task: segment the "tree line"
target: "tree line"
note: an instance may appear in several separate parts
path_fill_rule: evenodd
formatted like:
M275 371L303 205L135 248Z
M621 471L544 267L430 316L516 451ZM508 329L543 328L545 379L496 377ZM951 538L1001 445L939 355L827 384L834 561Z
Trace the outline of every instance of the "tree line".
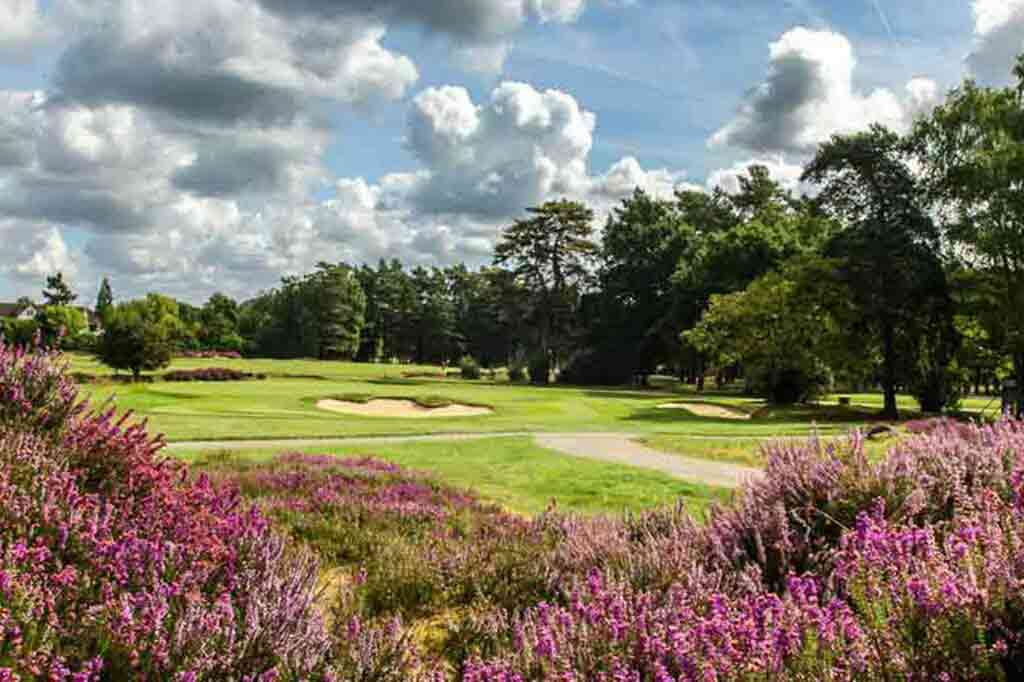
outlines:
M885 395L885 413L895 417L897 392L911 392L928 412L951 407L967 390L985 390L1007 378L1024 383L1024 57L1014 70L1018 83L1008 88L983 88L967 80L903 136L879 126L824 142L804 169L802 181L818 189L813 196L796 196L773 179L766 167L750 166L735 192L678 191L671 199L656 198L638 189L611 211L598 237L590 208L564 199L533 208L503 231L491 266L473 270L465 266L408 268L393 259L374 266L320 263L311 274L284 278L278 287L241 303L217 293L201 307L154 296L115 306L105 281L102 346L122 330L135 329L135 347L146 346L144 327L154 345L174 349L233 350L256 356L440 363L468 356L484 366L513 366L540 383L557 376L574 383L621 383L668 371L702 388L706 377L721 383L742 380L749 390L781 403L808 400L838 384L851 389L879 387Z

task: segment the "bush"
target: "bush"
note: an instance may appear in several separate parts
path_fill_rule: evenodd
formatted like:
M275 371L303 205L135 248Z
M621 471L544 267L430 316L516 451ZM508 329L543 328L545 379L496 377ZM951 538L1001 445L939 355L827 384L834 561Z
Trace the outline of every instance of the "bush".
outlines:
M770 403L782 405L811 402L828 393L833 385L833 378L830 370L820 363L812 367L801 368L766 369L751 368L751 385L756 394L765 396Z
M913 379L908 387L909 391L919 403L922 412L926 413L937 414L946 409L956 409L959 405L969 381L965 372L954 364L924 372L920 372Z
M241 359L242 356L239 350L185 350L177 354L178 357L193 359Z
M98 348L98 357L105 364L115 369L129 370L137 379L144 370L158 370L170 364L173 347L173 328L163 320L150 319L146 301L136 301L117 306L109 314Z
M459 363L461 378L469 380L477 380L481 378L482 374L481 368L475 359L470 356L464 356Z
M529 357L527 369L530 381L535 384L542 385L549 383L551 369L549 356L545 353L541 352L536 352Z
M632 378L633 374L629 366L622 363L620 358L611 357L607 354L593 349L587 349L575 353L559 374L559 382L581 385L619 385L629 383Z
M0 323L0 332L2 332L3 339L10 345L27 347L32 346L40 332L40 326L38 322L32 319L28 320L10 319L3 319Z
M262 515L241 505L237 493L212 485L206 478L192 479L157 456L162 444L112 412L86 414L56 357L46 352L25 357L0 346L0 392L19 397L0 414L0 617L5 634L0 661L0 679L82 679L159 679L218 679L240 681L265 675L307 679L325 672L330 640L312 601L318 590L319 566L312 556L287 544Z
M476 632L492 632L493 654L470 656L463 681L574 679L603 679L609 669L622 679L1016 679L1024 667L1024 601L1018 587L1024 576L1024 540L1019 523L1024 509L1024 425L1010 421L986 427L937 422L928 434L902 443L883 463L871 464L858 437L842 446L816 442L772 445L765 478L742 486L735 506L716 510L703 528L673 511L654 512L621 522L546 519L562 536L546 562L565 587L563 598L536 605L517 617L494 613Z
M204 369L186 370L177 370L165 373L162 377L165 382L188 382L192 381L207 382L241 381L259 379L265 379L267 375L250 373L223 367L213 367Z
M508 378L510 382L521 382L527 380L527 375L526 366L521 363L514 362L508 366Z

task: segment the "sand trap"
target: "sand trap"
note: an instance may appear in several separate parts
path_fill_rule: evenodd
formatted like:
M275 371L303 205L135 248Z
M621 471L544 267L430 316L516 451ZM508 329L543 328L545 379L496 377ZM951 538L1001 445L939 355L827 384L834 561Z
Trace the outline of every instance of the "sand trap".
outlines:
M455 404L434 408L423 407L411 400L397 399L374 399L365 403L328 399L323 399L316 404L318 408L334 412L367 417L417 418L454 417L464 417L488 415L493 412L492 408Z
M665 403L658 406L661 409L678 409L687 411L697 416L739 420L749 420L752 416L747 413L716 405L701 403Z

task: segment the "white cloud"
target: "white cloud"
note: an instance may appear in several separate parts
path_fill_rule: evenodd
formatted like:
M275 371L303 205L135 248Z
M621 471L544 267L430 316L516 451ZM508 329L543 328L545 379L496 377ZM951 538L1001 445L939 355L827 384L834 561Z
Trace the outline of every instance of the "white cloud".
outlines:
M645 171L635 157L625 157L612 165L606 173L593 180L591 191L591 195L618 201L627 197L638 188L657 198L671 199L677 190L688 189L693 190L700 188L685 181L686 173L664 169Z
M749 167L756 165L765 167L768 171L771 178L777 182L782 188L790 191L797 195L806 194L811 195L815 193L815 188L800 181L803 170L802 166L786 162L784 158L779 157L772 159L754 158L738 162L728 168L716 170L709 175L706 185L708 191L720 188L727 193L736 194L741 190L740 177L749 176Z
M597 213L596 228L610 208L639 187L656 196L669 199L677 188L697 188L685 183L685 173L664 169L645 170L634 157L623 158L600 175L591 175L588 167L596 119L569 94L554 90L540 91L525 83L504 82L496 87L485 104L475 104L466 89L450 86L425 90L415 98L410 114L407 146L425 166L417 172L387 175L375 186L357 178L338 182L336 198L326 203L317 223L323 235L338 243L371 245L363 255L378 253L397 256L408 262L483 262L488 260L500 231L528 207L561 197L586 201Z
M916 79L909 84L907 98L902 99L886 88L863 93L854 88L853 79L856 63L852 46L845 36L831 31L816 31L800 27L788 31L770 46L770 64L767 76L751 93L734 119L715 133L708 142L712 146L732 146L759 152L808 153L833 134L855 132L876 122L903 131L926 98L934 98L935 85L924 79Z
M8 220L0 220L0 238L6 247L0 250L0 272L31 286L38 284L47 276L61 270L73 283L79 270L76 257L65 242L59 229L55 226L24 221Z
M4 0L0 5L0 60L24 61L38 45L50 36L41 14L38 0Z
M474 105L466 90L459 87L431 88L416 96L409 120L408 148L428 167L429 173L416 184L412 200L419 210L428 213L465 213L482 216L502 216L536 203L549 194L578 194L586 185L586 160L593 142L594 115L580 107L572 96L556 90L539 91L524 83L506 82L495 88L487 105Z
M984 85L1005 85L1012 80L1012 70L1018 54L1024 52L1024 0L974 0L973 9L975 21L974 33L975 37L974 46L966 61L969 72Z
M77 26L76 38L59 61L56 76L57 89L66 97L89 104L116 102L162 111L176 117L225 124L247 121L267 125L287 124L297 117L311 98L327 98L355 104L400 97L419 76L410 59L391 52L380 45L387 28L375 21L357 18L334 22L282 18L247 0L208 0L202 3L168 3L157 0L109 0L105 3L83 3L68 10Z
M361 178L335 180L333 197L323 200L311 190L325 186L324 156L333 139L321 116L324 100L354 107L403 96L418 76L412 61L385 46L385 32L392 23L412 23L449 35L453 50L477 61L484 71L500 67L510 36L526 21L572 22L584 9L585 0L440 0L436 2L349 0L325 3L325 13L292 11L303 3L243 0L211 0L194 6L155 0L63 0L55 7L68 43L55 68L55 87L46 92L0 91L0 239L17 246L0 252L0 274L27 292L38 290L42 276L59 268L90 284L110 274L121 297L159 290L193 300L220 289L241 297L276 283L282 275L306 272L319 260L371 261L395 256L412 263L486 262L500 229L530 206L557 197L585 199L603 211L638 186L667 197L684 176L668 169L648 170L630 157L595 175L588 169L596 118L567 93L506 81L478 103L460 86L421 91L410 107L405 144L420 164L414 171L388 174L373 183Z

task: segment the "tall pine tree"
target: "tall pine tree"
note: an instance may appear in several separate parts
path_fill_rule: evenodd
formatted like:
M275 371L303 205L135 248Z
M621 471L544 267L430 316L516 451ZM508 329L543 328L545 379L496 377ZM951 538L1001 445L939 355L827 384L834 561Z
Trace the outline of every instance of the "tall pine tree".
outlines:
M113 306L113 298L111 286L108 278L104 276L97 297L95 311L97 316L102 320L106 320L110 311Z

